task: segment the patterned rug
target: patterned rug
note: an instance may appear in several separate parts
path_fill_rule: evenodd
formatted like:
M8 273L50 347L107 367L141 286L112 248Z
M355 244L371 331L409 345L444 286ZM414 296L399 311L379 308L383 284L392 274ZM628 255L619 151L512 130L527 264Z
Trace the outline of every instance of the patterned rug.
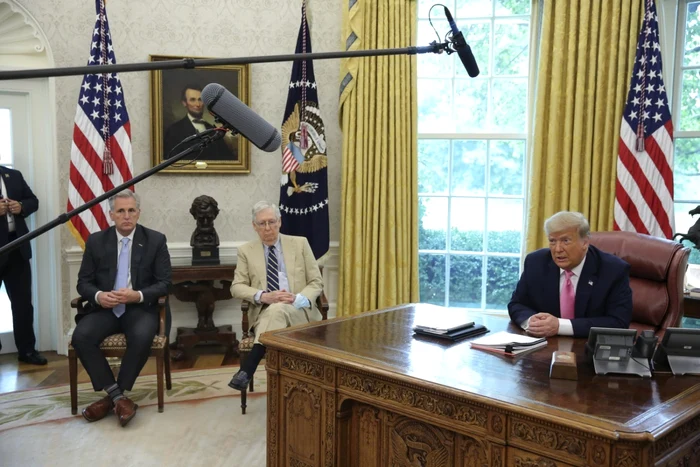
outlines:
M114 414L94 423L87 423L79 412L88 404L103 397L103 393L95 393L89 383L79 384L78 415L71 415L69 387L65 386L0 394L0 453L2 466L43 466L108 465L116 463L123 466L190 465L225 466L238 465L265 466L266 402L266 374L263 368L255 373L256 393L248 393L247 414L241 415L240 393L226 386L236 368L225 368L179 371L172 374L172 390L166 391L164 413L158 413L155 375L139 376L133 391L126 394L140 405L137 415L126 428L120 427Z

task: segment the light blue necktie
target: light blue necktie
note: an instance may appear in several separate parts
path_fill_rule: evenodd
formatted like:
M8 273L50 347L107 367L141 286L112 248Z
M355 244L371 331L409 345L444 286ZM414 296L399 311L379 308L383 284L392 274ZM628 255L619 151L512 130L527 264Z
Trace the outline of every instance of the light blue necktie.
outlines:
M129 238L125 237L122 240L122 247L119 256L117 275L114 289L117 290L127 287L128 282L129 264ZM119 318L125 311L125 304L118 304L113 309L113 313Z

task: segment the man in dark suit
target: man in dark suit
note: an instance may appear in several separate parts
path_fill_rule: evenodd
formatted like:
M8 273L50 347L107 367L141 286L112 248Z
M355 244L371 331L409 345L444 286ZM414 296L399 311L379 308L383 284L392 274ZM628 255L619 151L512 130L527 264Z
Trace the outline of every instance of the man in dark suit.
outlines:
M3 254L0 258L0 283L4 283L11 304L13 321L13 330L19 361L44 366L48 361L35 350L36 340L33 327L32 284L30 261L32 254L30 243L26 242L19 247L8 253ZM37 211L39 202L19 171L0 166L0 246L3 246L28 233L28 229L25 218Z
M589 244L589 223L581 213L562 211L547 219L544 225L549 241L549 247L535 251L526 257L523 272L508 306L511 320L532 335L539 337L559 335L588 336L590 327L628 328L631 320L632 310L632 293L629 283L629 264L614 256L604 252Z
M121 392L131 390L136 378L147 361L153 339L158 330L159 318L157 311L158 297L167 295L171 282L171 266L166 237L160 233L137 224L140 214L140 204L137 195L128 189L109 198L110 216L115 225L105 230L94 233L88 238L78 278L77 290L81 297L88 300L91 311L79 320L72 337L72 345L90 377L95 391L106 390L107 396L87 407L82 413L88 421L93 422L105 417L113 408L123 427L134 417L138 406ZM127 349L116 382L108 363L98 347L106 336L124 332L127 342Z
M181 102L187 113L185 117L172 124L166 131L164 137L164 151L163 158L166 159L196 144L199 141L191 141L180 146L171 154L172 149L185 138L215 127L203 119L204 105L201 97L202 89L199 85L189 84L184 87L181 94ZM225 137L214 142L205 148L198 159L216 161L233 161L237 159L236 139L228 133ZM188 158L193 158L198 154L194 152Z

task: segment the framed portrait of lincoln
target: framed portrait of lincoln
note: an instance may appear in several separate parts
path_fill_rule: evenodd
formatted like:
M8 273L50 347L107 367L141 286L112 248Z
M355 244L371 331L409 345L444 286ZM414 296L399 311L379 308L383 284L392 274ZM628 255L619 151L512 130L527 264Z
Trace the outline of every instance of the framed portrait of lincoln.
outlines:
M186 138L221 125L207 109L201 97L202 90L207 84L218 83L227 89L245 104L249 106L249 65L224 65L191 69L156 70L151 72L151 94L152 162L154 166L169 158L175 156L197 142L196 141L182 142ZM250 144L244 137L228 132L225 137L214 142L200 151L195 151L162 171L164 173L250 173ZM159 55L149 55L150 61L178 60L186 57Z

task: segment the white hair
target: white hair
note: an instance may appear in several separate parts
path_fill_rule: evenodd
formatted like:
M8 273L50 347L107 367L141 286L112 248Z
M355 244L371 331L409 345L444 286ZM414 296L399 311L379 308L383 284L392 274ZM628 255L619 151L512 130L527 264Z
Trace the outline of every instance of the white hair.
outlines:
M570 211L561 211L548 218L544 223L544 229L547 235L573 228L577 229L580 238L585 238L589 236L590 232L590 227L588 221L582 213Z
M259 201L253 206L252 211L252 219L255 223L257 214L262 211L266 209L272 209L275 215L275 219L278 220L281 218L281 214L279 208L276 204L265 201Z

